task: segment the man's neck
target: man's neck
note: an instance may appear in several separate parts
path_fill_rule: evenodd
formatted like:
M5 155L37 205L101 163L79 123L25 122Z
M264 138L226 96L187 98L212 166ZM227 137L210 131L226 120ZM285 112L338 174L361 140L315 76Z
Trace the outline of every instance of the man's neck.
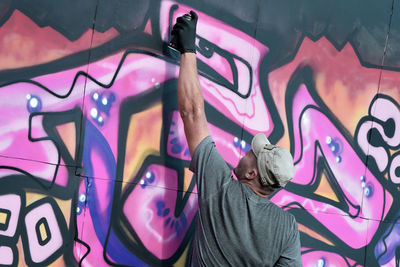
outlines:
M250 182L246 182L246 180L241 180L237 178L237 177L233 170L232 173L232 174L234 178L240 182L248 186L255 194L260 196L264 198L268 198L268 196L273 192L265 188L260 188L260 184L256 185Z
M258 188L255 186L251 184L247 184L246 182L246 185L250 187L250 188L255 194L264 198L268 198L268 197L272 192L265 188Z

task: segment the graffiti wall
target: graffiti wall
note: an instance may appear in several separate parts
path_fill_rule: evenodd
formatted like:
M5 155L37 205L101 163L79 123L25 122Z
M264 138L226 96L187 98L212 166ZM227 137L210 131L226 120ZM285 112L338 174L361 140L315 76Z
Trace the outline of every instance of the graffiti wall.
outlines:
M177 107L176 94L179 60L167 47L170 29L177 17L193 9L199 14L196 43L199 73L210 131L219 151L230 166L235 166L256 133L263 132L273 142L290 149L295 161L295 177L288 185L271 196L272 201L295 216L301 233L303 266L400 266L400 2L392 0L372 1L214 1L124 0L50 1L4 0L0 5L0 266L187 266L190 255L197 211L197 193L193 175L189 170L190 157Z

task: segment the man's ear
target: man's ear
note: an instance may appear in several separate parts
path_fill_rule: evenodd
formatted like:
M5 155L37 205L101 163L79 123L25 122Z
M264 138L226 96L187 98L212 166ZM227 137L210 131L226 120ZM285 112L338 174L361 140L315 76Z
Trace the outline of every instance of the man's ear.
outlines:
M246 178L249 180L252 180L257 178L258 176L258 170L255 168L250 169L246 174Z

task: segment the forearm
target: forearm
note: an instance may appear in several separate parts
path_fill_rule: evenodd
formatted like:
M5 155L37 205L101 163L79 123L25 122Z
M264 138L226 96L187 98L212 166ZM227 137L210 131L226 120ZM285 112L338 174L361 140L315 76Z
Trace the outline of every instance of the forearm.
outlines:
M204 100L199 81L197 71L196 58L196 54L192 53L185 53L181 55L180 68L178 83L177 95L178 99L178 107L182 117L186 117L190 115L194 115L198 112L203 112L204 108Z
M193 155L194 150L196 147L205 136L209 135L207 123L204 108L204 100L198 76L196 61L196 54L192 53L183 53L181 56L180 65L180 69L178 81L177 95L178 101L178 108L184 124L185 133L188 143L191 155Z

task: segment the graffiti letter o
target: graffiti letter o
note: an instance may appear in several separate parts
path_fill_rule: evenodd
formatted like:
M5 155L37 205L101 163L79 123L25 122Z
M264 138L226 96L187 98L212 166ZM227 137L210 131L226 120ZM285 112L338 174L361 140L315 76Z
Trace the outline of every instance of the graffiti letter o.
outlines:
M23 240L26 262L30 265L44 265L56 259L63 246L63 229L64 225L60 224L59 220L62 215L56 203L49 202L49 198L37 201L30 206L25 216L25 226ZM58 216L54 213L57 212Z

